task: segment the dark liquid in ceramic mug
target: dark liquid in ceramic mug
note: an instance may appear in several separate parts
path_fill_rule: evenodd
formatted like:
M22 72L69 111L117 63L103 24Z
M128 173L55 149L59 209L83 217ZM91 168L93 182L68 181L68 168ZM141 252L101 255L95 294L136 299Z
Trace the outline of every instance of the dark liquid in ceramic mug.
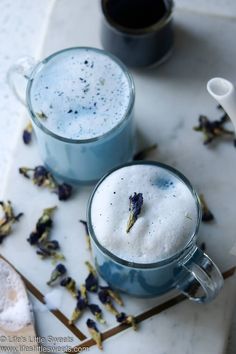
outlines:
M140 29L145 28L151 26L162 19L166 13L167 9L163 0L104 0L103 3L104 8L111 20L118 25L126 28L135 29Z

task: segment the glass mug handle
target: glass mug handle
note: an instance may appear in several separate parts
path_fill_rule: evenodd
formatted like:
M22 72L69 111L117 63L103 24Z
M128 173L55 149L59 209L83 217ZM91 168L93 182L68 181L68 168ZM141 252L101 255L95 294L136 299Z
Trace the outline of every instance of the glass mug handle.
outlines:
M8 71L7 76L7 81L11 89L16 97L22 104L26 106L26 89L27 83L34 68L36 64L36 60L30 56L26 56L19 59L18 60L14 65L12 65Z
M190 299L197 302L202 303L210 302L212 300L216 297L223 285L224 281L222 275L220 271L213 261L202 251L197 247L194 253L191 258L181 265L183 270L177 288ZM201 294L197 295L200 290Z

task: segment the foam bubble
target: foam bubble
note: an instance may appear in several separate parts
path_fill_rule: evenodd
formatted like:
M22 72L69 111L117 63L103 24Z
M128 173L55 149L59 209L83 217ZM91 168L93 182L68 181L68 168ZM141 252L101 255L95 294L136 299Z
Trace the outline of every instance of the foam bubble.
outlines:
M34 78L31 89L31 101L34 112L38 113L42 112L49 118L40 121L51 131L60 136L75 139L87 139L97 137L109 131L113 128L123 119L130 101L130 91L128 78L119 65L109 57L102 52L91 49L76 48L59 54L51 59L42 66L41 69Z
M186 245L195 229L197 220L197 210L195 201L188 187L175 175L162 168L151 165L135 165L122 168L109 175L101 184L98 188L94 196L91 209L91 218L93 227L97 238L101 245L120 258L133 262L142 263L150 263L162 260L170 257L179 251ZM134 194L134 192L143 194L144 201L141 213L136 222L128 234L126 232L126 228L129 215L129 196Z
M10 331L16 331L31 323L31 315L28 298L24 287L21 279L17 273L4 261L0 259L0 285L1 283L0 292L0 327Z

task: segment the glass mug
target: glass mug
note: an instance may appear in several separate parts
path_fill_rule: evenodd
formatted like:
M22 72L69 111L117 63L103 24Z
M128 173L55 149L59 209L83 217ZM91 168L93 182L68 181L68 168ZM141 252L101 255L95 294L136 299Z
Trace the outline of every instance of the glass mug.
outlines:
M20 101L27 106L36 136L40 154L45 165L55 176L71 183L80 184L86 184L95 182L109 170L122 163L132 160L134 136L133 125L133 110L135 97L134 82L126 67L115 57L109 53L100 49L84 47L76 47L62 50L51 55L45 59L37 63L30 57L21 58L8 72L8 81L13 91ZM90 91L95 90L95 86L100 84L92 77L96 75L96 80L101 81L99 94L106 85L113 85L113 81L121 77L122 83L126 90L122 97L126 94L126 105L122 112L118 112L120 116L119 121L110 128L94 137L93 135L82 138L64 135L47 126L44 120L45 114L37 111L34 106L37 106L36 97L36 90L38 84L41 89L40 82L44 83L45 92L41 96L43 106L48 110L53 107L49 100L55 100L57 109L64 105L67 109L60 113L60 124L66 126L68 117L77 114L71 124L79 117L80 111L70 109L70 104L75 104L72 100L77 97L76 105L80 108L85 97L76 95L76 89L71 89L72 85L84 85L84 94L88 92L82 70L88 71L87 83L91 80ZM114 106L116 97L107 91L103 91L103 102L109 99ZM95 100L98 96L94 95L89 103L94 107L82 107L86 112L90 109L98 109L100 100L95 108ZM112 68L106 82L100 78L100 70L102 75L107 67ZM26 98L21 94L22 90L22 76L27 80ZM87 56L84 62L75 61L79 55ZM94 122L91 117L87 124L88 129L92 129ZM74 69L69 69L76 64L81 70L80 74ZM103 114L98 112L96 118L101 119ZM110 114L107 119L108 123L114 114ZM116 91L119 96L119 83ZM75 135L76 129L70 131ZM46 116L48 123L51 118ZM82 63L86 69L81 68ZM65 100L65 94L67 94L66 98L69 104ZM49 94L50 88L53 93ZM61 90L57 91L58 86Z
M108 283L113 288L126 293L139 297L150 297L162 295L175 288L182 292L190 299L200 303L208 302L214 299L219 292L223 285L223 278L221 272L211 259L197 246L198 232L202 215L201 208L198 196L188 180L178 171L169 166L160 163L149 161L138 161L125 164L111 171L100 180L96 186L90 198L87 213L88 227L90 236L93 255L97 269L100 274ZM182 181L191 193L197 212L196 224L194 224L194 231L185 246L172 256L154 263L136 263L128 261L118 257L102 246L96 236L93 226L91 212L94 197L99 187L109 176L123 167L137 165L158 166L159 167L177 177L178 180Z
M114 54L123 61L126 65L137 68L141 68L160 64L169 58L173 50L174 40L173 17L173 0L168 0L101 0L102 17L101 30L101 39L103 48Z

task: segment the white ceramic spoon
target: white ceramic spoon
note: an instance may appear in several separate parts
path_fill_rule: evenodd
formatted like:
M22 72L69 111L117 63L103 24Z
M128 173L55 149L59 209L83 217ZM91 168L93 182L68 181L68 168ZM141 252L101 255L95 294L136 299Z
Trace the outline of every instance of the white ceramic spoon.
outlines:
M223 78L216 77L208 81L207 85L207 89L211 96L221 105L232 121L236 133L236 93L234 85L229 81Z

